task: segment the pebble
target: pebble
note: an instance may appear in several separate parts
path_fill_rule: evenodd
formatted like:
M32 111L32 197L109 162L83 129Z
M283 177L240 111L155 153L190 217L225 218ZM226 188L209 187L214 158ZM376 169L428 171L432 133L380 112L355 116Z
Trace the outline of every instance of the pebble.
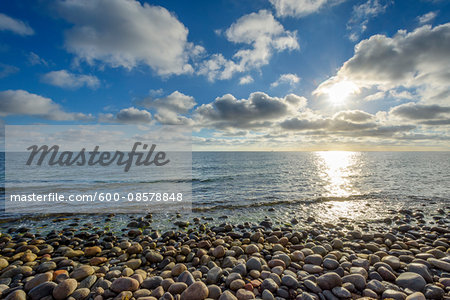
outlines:
M388 289L384 291L382 295L382 299L386 299L387 298L397 300L401 300L406 299L407 295L405 293L398 291L390 289Z
M45 282L35 287L28 292L28 296L33 300L37 300L52 295L53 290L57 285L56 283L52 282Z
M411 290L417 291L421 291L425 288L426 283L425 279L420 275L416 273L408 272L404 272L397 277L396 281L395 281L397 285L406 289L407 288Z
M77 286L77 281L74 279L67 279L59 284L54 288L52 293L53 297L57 300L61 300L66 298L69 296L76 290Z
M46 273L44 273L36 275L36 276L25 284L24 289L25 291L29 291L35 287L45 282L49 281L53 278L53 274L50 272Z
M450 272L450 262L448 262L441 260L433 258L428 258L427 260L430 264L439 269L443 270L447 272Z
M262 290L268 289L269 291L273 293L274 292L278 289L278 286L276 282L271 278L265 278L261 285Z
M80 281L87 277L95 272L93 268L92 267L87 265L83 265L75 269L70 275L70 277L75 279L78 281Z
M110 287L114 292L119 293L123 291L136 291L139 287L139 282L135 279L128 277L120 277L122 278L118 278L113 281L111 287Z
M355 288L361 291L366 287L366 281L365 277L359 274L350 274L352 275L347 275L343 277L342 278L342 282L345 283L349 282L355 286Z
M342 284L342 280L340 276L336 273L334 272L329 272L318 277L317 279L317 283L321 289L326 290L330 290L334 287L343 285Z
M207 287L203 282L197 281L188 287L181 295L181 300L202 300L207 298L208 296L209 291ZM222 293L222 295L219 299L224 295Z
M351 298L351 292L346 289L342 287L337 286L332 289L332 293L336 296L340 298Z

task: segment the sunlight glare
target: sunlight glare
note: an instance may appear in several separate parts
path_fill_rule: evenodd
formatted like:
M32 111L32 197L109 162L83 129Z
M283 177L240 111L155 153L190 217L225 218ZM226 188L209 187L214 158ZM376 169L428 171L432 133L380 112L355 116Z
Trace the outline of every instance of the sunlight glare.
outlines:
M350 81L340 81L326 89L325 93L327 94L329 99L333 104L338 105L343 104L347 98L351 95L355 93L359 90L356 84Z

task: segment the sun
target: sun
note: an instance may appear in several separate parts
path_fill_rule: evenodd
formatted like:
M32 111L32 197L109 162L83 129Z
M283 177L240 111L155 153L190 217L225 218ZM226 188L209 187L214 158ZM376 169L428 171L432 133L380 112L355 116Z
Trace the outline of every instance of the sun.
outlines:
M350 81L341 81L334 84L327 88L325 92L328 96L329 101L335 105L341 105L345 103L349 96L355 93L359 90L356 84Z

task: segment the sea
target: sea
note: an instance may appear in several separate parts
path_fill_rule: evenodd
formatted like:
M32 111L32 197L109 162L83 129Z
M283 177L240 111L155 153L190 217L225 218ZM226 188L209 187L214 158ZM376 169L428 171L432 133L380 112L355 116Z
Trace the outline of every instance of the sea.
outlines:
M419 209L425 212L435 212L450 206L450 152L362 152L340 151L320 151L316 152L192 152L192 175L186 183L186 177L178 178L176 172L171 175L169 182L183 182L192 188L192 209L180 211L181 215L207 217L234 222L255 221L270 217L283 224L312 217L327 222L335 222L345 219L361 222L378 222L401 210ZM102 184L106 184L114 190L115 186L132 190L155 190L162 182L155 179L155 174L141 174L137 177L129 177L125 174L121 180L112 177L110 182L104 170L96 176ZM70 184L73 191L94 192L98 185L90 183L82 176L78 179L71 179ZM36 178L15 181L18 185L13 187L18 190L25 190L36 187ZM11 220L25 215L21 214L7 213L3 210L0 215L2 220ZM45 216L48 211L45 207L37 204L34 216L39 215ZM161 211L160 225L168 220ZM143 208L141 214L152 212ZM0 156L3 167L5 156ZM2 175L1 181L9 180ZM95 217L86 215L86 219ZM74 208L74 213L80 213Z

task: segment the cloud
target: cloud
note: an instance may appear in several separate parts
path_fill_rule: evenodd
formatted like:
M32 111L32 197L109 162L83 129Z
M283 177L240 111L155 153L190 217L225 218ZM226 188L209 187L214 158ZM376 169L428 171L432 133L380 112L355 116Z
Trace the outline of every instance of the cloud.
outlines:
M291 86L293 86L299 82L300 82L300 78L295 74L282 74L276 81L271 84L271 87L276 87L280 85L281 84L287 84Z
M401 30L391 38L384 35L375 35L361 42L355 46L355 53L349 60L344 63L335 76L320 84L314 93L318 94L331 84L339 84L339 82L351 82L359 87L358 94L363 90L375 89L375 91L390 92L395 96L395 90L400 89L406 90L409 94L404 96L430 104L448 103L450 99L450 22L433 28L428 25L418 28L411 33Z
M155 99L151 98L146 98L142 100L137 102L140 105L146 108L161 109L165 109L170 110L177 113L181 113L185 114L190 110L196 105L195 99L191 96L186 95L178 91L175 91L169 95L165 97Z
M150 109L156 110L156 114L154 116L155 120L156 120L162 124L171 125L187 125L192 123L192 120L182 114L187 114L196 104L195 99L191 96L186 95L178 91L176 91L165 97L155 99L151 97L145 98L141 100L136 102L136 104L144 107Z
M239 79L239 84L242 85L249 84L255 81L254 80L251 75L247 75L242 77Z
M362 4L354 6L351 18L347 24L347 28L350 32L349 39L352 41L357 41L362 33L366 31L368 23L370 19L375 17L382 13L384 13L386 9L392 2L391 0L380 0L384 3L382 5L379 0L369 0Z
M322 8L327 5L334 5L344 1L334 0L269 0L275 8L278 17L299 17L297 18L303 17L307 15L312 14L318 11Z
M77 74L71 73L66 70L60 70L58 71L52 71L43 75L42 77L42 81L49 84L63 88L70 88L74 89L84 86L91 88L96 88L100 85L100 81L96 76L90 75Z
M307 100L303 97L292 94L287 95L283 98L271 97L264 93L260 92L255 92L250 95L248 99L237 100L232 94L227 94L221 97L217 98L211 103L202 105L195 110L194 119L198 124L205 127L246 129L250 128L267 127L274 122L296 114L306 106Z
M68 121L78 120L85 121L91 120L94 118L90 115L86 115L81 113L69 113L64 111L59 104L57 104L50 99L45 97L22 90L6 90L4 91L0 91L0 116L18 115L37 116L47 120Z
M151 113L145 110L140 110L134 107L128 107L130 108L125 108L121 110L114 115L110 113L106 114L99 114L99 122L106 123L113 123L136 124L147 124L151 122L152 118Z
M411 102L394 107L390 109L390 114L402 118L412 120L430 120L439 121L446 120L450 119L450 106L428 105L424 105Z
M22 21L8 16L2 13L0 13L0 30L3 31L10 31L16 34L24 36L33 35L34 31L30 26L26 24Z
M221 54L213 54L201 64L198 74L205 75L211 81L218 79L222 80L231 78L235 73L239 73L254 69L258 69L263 66L268 64L274 52L299 49L299 45L297 41L297 32L285 30L283 26L276 20L268 10L261 10L258 12L245 15L240 18L229 27L225 32L226 39L231 42L249 46L239 50L233 55L233 59L227 59Z
M27 57L30 64L34 66L35 65L41 65L48 66L48 62L35 53L34 52L30 52Z
M359 110L352 111L342 111L337 113L331 117L326 117L310 112L308 112L298 117L288 119L280 123L280 126L284 129L299 131L313 130L317 131L318 130L327 131L330 133L344 131L358 131L362 130L373 129L377 127L375 120L375 116Z
M432 11L418 17L417 19L420 24L425 24L430 22L437 16L437 12L434 12Z
M0 63L0 78L4 78L15 73L19 72L20 69L17 67Z
M62 17L74 26L65 33L65 46L68 51L76 55L79 60L83 60L90 64L98 62L114 68L119 67L131 69L141 65L147 65L159 75L164 76L192 73L194 69L189 62L190 58L202 52L203 48L188 42L188 29L171 13L163 7L150 5L133 0L67 0L58 2L58 10Z

